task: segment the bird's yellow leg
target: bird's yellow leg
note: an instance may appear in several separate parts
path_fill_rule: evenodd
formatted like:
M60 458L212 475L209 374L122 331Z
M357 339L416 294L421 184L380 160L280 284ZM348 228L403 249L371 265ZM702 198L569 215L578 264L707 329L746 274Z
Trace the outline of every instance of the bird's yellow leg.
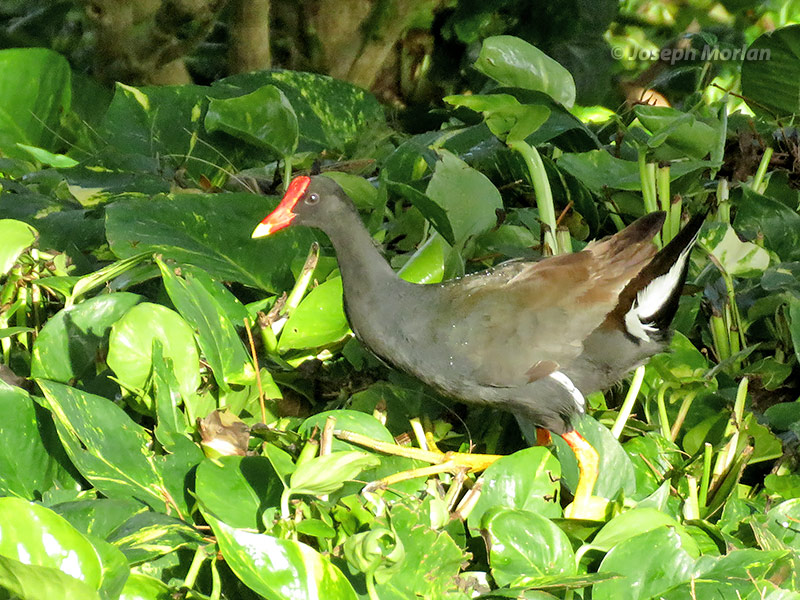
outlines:
M598 477L599 457L596 451L587 440L574 430L561 435L573 451L577 459L579 470L579 478L572 504L566 508L565 513L566 518L581 519L604 519L608 502L603 498L599 498L592 495Z
M406 457L431 463L431 467L424 467L401 472L384 478L371 487L390 485L399 481L447 472L453 474L460 471L468 472L481 472L501 457L501 455L477 454L453 452L443 452L436 450L426 450L379 441L358 433L341 430L337 430L333 433L337 438L346 441L387 454Z

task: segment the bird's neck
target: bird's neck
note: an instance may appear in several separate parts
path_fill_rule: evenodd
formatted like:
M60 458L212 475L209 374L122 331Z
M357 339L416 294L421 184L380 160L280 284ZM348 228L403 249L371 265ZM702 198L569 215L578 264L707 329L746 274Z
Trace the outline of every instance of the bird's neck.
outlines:
M381 253L355 210L346 210L334 221L325 224L321 229L328 235L335 249L342 278L344 291L350 305L362 299L366 300L378 294L385 298L384 294L391 293L393 289L408 285L398 277Z

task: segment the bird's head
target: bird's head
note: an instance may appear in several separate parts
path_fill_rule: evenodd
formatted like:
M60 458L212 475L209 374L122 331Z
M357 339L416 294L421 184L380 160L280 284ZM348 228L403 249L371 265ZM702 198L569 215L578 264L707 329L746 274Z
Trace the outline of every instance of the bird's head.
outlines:
M288 226L298 224L324 229L327 223L341 215L342 207L348 205L344 192L338 184L330 178L322 176L298 176L292 180L280 203L255 229L252 234L253 238L264 237Z

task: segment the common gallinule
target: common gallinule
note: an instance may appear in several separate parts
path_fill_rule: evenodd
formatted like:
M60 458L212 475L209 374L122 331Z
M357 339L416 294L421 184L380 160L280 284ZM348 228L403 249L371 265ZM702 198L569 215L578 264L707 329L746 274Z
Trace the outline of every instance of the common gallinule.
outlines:
M292 224L319 228L328 235L336 251L343 283L346 314L356 336L379 357L448 395L466 402L496 406L562 436L576 454L581 475L569 515L576 516L589 509L599 459L593 447L572 427L572 418L585 412L584 394L606 388L665 347L687 269L689 254L704 218L697 216L658 253L652 240L663 224L664 213L648 214L611 237L588 244L583 251L534 261L520 260L507 262L485 271L439 284L415 285L399 278L379 251L350 200L336 182L324 176L298 176L291 182L279 206L254 229L253 238L269 235Z

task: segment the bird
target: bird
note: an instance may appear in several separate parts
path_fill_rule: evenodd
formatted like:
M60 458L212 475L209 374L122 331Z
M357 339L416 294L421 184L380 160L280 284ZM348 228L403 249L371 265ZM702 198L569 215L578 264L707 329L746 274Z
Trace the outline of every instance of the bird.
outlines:
M356 337L380 359L454 399L504 410L564 439L578 458L579 478L569 516L577 518L591 511L593 489L598 475L598 453L572 425L586 411L585 395L609 387L669 345L671 324L687 274L690 254L705 216L697 215L660 251L653 241L665 221L664 212L648 213L614 235L588 243L582 251L535 260L525 259L507 261L487 270L435 284L416 284L401 279L383 256L362 221L353 202L333 179L323 175L294 177L277 207L256 226L252 238L268 236L291 225L318 228L328 236L336 254L343 285L345 315Z

